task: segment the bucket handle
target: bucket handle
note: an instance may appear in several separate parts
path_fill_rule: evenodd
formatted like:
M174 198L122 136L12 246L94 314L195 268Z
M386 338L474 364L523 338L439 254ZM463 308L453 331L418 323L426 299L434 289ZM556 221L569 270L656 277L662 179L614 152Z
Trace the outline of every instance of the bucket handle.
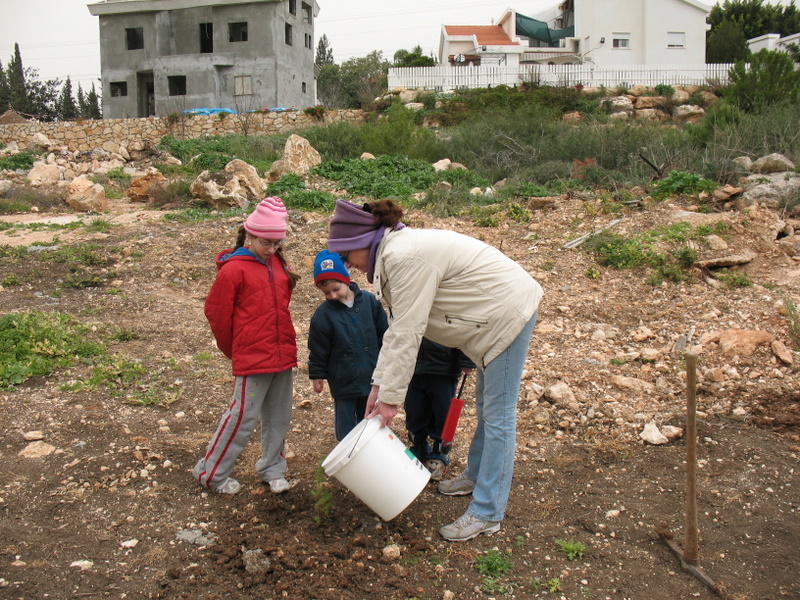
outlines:
M366 422L362 427L356 440L347 456L348 460L351 456L358 444L367 426ZM365 421L368 419L374 418L376 417L368 417Z

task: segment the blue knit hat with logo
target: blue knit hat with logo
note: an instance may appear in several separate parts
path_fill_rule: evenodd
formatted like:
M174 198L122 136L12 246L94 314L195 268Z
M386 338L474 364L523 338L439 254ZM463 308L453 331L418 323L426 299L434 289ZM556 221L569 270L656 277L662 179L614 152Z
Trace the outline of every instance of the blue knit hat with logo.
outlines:
M324 249L317 254L314 263L314 278L315 284L327 280L337 280L349 285L351 281L349 273L341 258L338 254L327 249Z

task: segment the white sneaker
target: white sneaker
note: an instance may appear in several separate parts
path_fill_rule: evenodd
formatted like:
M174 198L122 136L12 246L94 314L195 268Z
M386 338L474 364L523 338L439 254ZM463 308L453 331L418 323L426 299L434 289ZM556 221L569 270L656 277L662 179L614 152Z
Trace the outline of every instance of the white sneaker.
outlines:
M450 524L439 529L439 533L445 540L452 541L466 541L484 533L489 534L499 531L500 527L500 522L484 521L468 513L464 513L463 515Z
M475 487L475 482L468 478L464 472L452 479L441 481L438 485L438 491L443 494L452 496L467 495L472 493Z
M270 489L272 493L279 494L287 491L295 486L297 482L290 482L284 478L279 478L277 479L271 480L268 482Z
M228 477L223 483L213 489L215 492L223 494L235 494L239 492L241 488L240 483L232 477Z

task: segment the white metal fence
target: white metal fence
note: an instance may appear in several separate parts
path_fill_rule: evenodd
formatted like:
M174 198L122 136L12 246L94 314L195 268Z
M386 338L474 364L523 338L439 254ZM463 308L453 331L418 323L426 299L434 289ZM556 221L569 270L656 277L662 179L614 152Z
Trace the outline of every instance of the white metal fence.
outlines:
M517 67L489 66L457 66L445 65L423 67L390 68L388 74L388 89L400 87L408 89L429 89L439 91L455 89L483 88L501 85L515 86L523 82L554 86L574 86L616 88L639 84L653 87L660 84L677 85L699 85L713 83L726 84L731 64L674 65L605 65L601 66L586 63L582 64L554 65L528 64Z

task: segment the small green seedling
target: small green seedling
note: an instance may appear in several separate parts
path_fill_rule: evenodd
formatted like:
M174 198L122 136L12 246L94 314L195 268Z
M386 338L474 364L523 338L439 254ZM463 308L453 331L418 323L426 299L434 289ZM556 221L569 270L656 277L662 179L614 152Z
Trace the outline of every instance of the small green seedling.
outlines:
M558 592L562 589L560 587L561 581L560 583L560 578L555 577L550 579L547 583L547 587L549 592L553 593Z
M486 577L490 577L495 578L510 571L514 566L508 555L495 549L491 549L484 554L475 557L475 563L480 574Z
M556 542L559 546L559 550L567 555L568 560L574 560L582 558L583 554L587 548L580 542L571 539L569 540L556 540Z

